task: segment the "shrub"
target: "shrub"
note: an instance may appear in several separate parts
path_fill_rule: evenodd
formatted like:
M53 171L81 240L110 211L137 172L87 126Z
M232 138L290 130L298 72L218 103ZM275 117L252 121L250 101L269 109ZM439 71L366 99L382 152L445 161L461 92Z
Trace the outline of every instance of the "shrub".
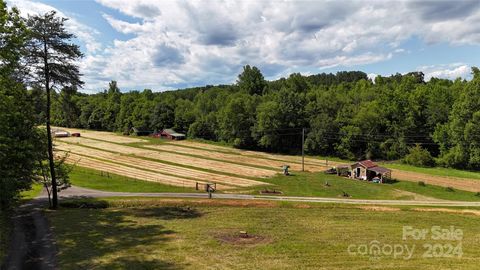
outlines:
M477 192L475 195L475 196L480 197L480 192Z
M450 192L454 192L455 191L452 187L448 187L447 186L446 191Z
M423 148L418 144L415 145L417 146L409 148L409 154L406 155L403 160L404 163L411 165L423 167L433 167L435 164L435 162L429 151Z
M419 180L418 185L421 186L425 187L426 186L425 182L421 181L420 182Z

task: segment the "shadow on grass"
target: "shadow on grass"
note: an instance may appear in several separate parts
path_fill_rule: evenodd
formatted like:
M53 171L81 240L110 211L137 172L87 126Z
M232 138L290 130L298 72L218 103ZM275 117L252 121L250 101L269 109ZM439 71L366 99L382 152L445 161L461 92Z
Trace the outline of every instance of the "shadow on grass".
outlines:
M161 220L186 219L198 218L202 215L199 211L185 207L162 206L149 208L130 208L100 209L108 207L108 201L91 200L77 202L73 200L62 203L62 207L74 208L76 209L65 209L52 213L54 217L55 232L59 249L59 264L64 269L181 269L188 265L183 262L178 262L152 255L151 252L166 247L166 243L172 239L175 231L167 229L163 224L145 224L141 219L146 217Z
M395 184L400 182L396 179L385 179L383 183L386 184Z

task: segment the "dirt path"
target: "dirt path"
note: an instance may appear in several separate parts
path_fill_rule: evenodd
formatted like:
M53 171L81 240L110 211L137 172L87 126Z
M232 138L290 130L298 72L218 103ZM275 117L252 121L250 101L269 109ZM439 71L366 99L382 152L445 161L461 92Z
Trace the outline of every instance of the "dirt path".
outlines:
M52 233L48 221L42 211L48 203L45 198L37 198L19 207L13 219L14 228L9 251L5 262L1 269L15 270L28 269L42 270L57 269L56 255L57 251Z
M384 200L362 199L335 198L315 197L299 197L291 196L259 195L229 194L222 194L213 194L214 199L248 200L267 201L279 201L302 202L329 203L354 204L365 205L397 205L420 206L433 206L466 207L480 207L480 202L457 201L437 200ZM148 197L171 198L185 198L208 199L208 193L142 193L120 192L109 192L77 187L72 187L60 193L60 197L67 198L89 197L93 198L114 197Z

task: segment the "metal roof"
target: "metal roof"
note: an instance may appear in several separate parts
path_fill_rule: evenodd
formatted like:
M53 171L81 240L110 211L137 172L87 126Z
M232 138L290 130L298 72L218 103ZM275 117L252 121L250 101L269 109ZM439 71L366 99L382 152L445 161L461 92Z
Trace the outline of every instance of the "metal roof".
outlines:
M167 133L171 135L176 137L185 136L185 134L179 133L172 129L165 129L161 132Z
M378 165L372 161L370 160L362 160L364 161L359 161L358 163L363 166L367 168L377 167Z
M383 174L390 172L392 171L390 169L378 166L374 167L368 168L368 170Z

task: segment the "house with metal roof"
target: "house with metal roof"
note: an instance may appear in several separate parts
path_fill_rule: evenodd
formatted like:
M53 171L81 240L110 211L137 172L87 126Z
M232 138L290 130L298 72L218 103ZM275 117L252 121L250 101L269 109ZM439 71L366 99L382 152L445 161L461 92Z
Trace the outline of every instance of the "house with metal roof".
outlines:
M186 136L185 134L176 132L174 129L164 129L160 134L161 137L166 138L173 140L182 140L186 138Z
M391 171L390 169L379 166L375 163L370 160L363 160L350 165L350 172L351 170L350 176L351 178L372 181L377 181L382 182L386 178L391 178Z

